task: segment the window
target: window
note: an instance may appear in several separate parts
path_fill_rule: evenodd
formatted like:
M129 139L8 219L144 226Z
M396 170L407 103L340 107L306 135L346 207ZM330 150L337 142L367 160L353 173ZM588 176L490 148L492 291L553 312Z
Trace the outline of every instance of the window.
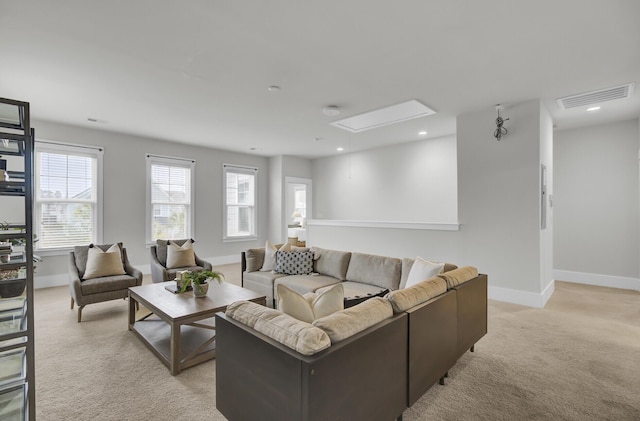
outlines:
M224 174L225 204L224 209L225 231L224 240L243 239L255 239L257 236L256 222L257 218L256 211L256 199L257 195L256 188L257 169L248 167L236 166L223 164Z
M195 161L190 159L173 158L147 155L147 215L146 228L147 244L159 239L176 239L191 238L193 231L193 176Z
M102 148L64 144L46 141L37 141L35 149L35 201L34 205L35 231L37 236L36 249L41 251L61 249L66 249L78 245L102 242Z

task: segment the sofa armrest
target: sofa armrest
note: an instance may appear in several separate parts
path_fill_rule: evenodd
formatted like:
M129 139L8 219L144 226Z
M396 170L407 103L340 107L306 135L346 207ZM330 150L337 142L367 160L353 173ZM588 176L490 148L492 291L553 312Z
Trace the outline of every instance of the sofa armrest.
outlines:
M195 261L197 265L198 266L203 267L204 270L209 270L210 272L213 268L212 264L200 258L194 253Z
M122 257L123 259L125 272L132 277L136 278L136 286L141 286L143 279L143 273L131 264L128 258L125 247L122 250Z
M82 294L81 291L81 281L75 261L75 255L73 251L68 254L68 265L69 279L70 293L75 302L81 305L80 303ZM80 300L77 299L80 298Z
M165 268L159 261L157 257L157 246L150 246L150 265L152 280L155 283L164 282L169 281L167 272Z

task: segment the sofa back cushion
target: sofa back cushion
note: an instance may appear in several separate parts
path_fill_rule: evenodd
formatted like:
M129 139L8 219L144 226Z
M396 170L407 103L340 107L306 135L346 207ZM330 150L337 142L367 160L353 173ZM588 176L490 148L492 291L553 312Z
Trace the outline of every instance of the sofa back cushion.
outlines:
M313 322L313 326L317 327L327 333L332 344L348 338L376 324L393 316L393 311L390 303L387 299L380 297L375 297L354 306L318 319Z
M359 282L379 286L391 290L395 290L399 288L402 267L400 259L389 257L358 253L354 252L351 256L346 276L347 281Z
M245 251L246 271L249 272L259 271L263 264L264 259L265 255L265 248L255 248L253 249L248 249Z
M446 292L447 290L447 285L445 281L438 277L433 277L433 278L423 281L409 287L390 292L387 297L391 304L395 313L399 313L407 310L415 306L423 303Z
M186 267L192 267L196 266L195 254L193 248L193 243L191 240L187 240L181 245L179 245L173 241L169 241L166 247L166 251L167 255L166 260L166 269L174 269Z
M83 277L85 279L95 278L109 276L124 275L125 271L123 266L122 251L118 244L113 244L110 248L105 251L100 248L95 246L89 247L87 257L86 268Z
M312 355L329 347L331 342L328 336L324 331L305 322L300 321L282 312L247 301L239 301L229 305L226 311L227 316L242 323L276 341L304 355Z
M478 276L478 272L477 268L470 266L466 266L447 272L437 275L441 278L446 281L448 289L452 288L477 277Z
M323 249L316 247L312 247L311 250L314 254L314 271L323 275L330 276L342 281L346 280L347 272L349 266L352 253L343 251Z
M399 289L405 288L406 284L408 278L414 263L416 259L408 258L402 258L402 271L400 284ZM445 265L442 273L457 269L457 266L454 264L445 262Z
M158 260L163 266L167 267L167 247L170 241L165 239L157 239L156 242L156 256ZM177 245L181 246L189 240L193 243L196 242L192 239L179 239L175 240L170 240Z

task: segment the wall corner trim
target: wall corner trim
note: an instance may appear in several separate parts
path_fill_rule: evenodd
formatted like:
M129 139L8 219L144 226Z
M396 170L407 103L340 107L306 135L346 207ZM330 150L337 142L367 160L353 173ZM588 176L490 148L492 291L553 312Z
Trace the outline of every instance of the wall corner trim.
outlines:
M640 291L640 279L638 278L616 276L578 272L559 270L553 270L554 280L576 283L614 288Z
M551 281L544 291L540 293L525 291L493 286L488 286L488 298L493 300L505 302L536 308L543 308L555 290L554 281Z

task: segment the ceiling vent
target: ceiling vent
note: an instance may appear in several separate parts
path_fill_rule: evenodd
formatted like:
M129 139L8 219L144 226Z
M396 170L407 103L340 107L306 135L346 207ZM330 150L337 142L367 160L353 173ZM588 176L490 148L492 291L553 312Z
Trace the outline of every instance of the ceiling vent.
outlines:
M356 133L417 118L435 114L435 111L416 100L411 100L402 103L382 108L343 119L330 123L331 125Z
M633 94L634 83L630 83L623 85L596 91L590 92L559 98L556 100L558 105L561 109L568 109L597 104L608 101L627 98Z

